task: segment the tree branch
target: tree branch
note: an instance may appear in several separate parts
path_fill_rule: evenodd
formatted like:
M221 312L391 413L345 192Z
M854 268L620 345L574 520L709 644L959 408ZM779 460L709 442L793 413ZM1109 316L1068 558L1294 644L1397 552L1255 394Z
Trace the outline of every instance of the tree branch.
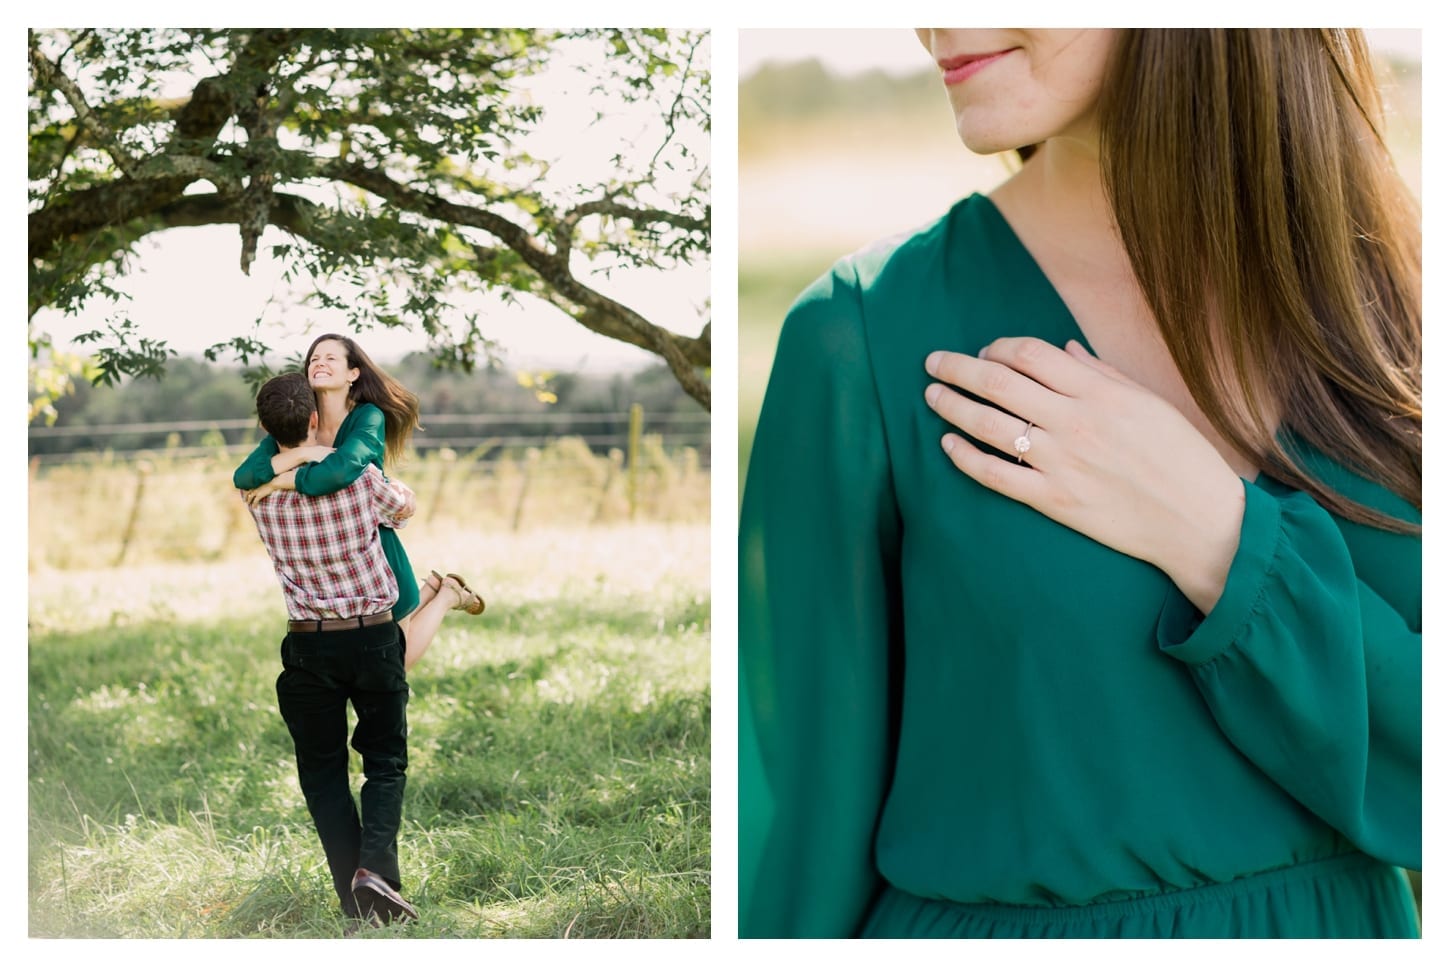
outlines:
M537 262L546 263L555 256L537 242L528 231L493 212L448 201L432 193L414 189L393 180L386 173L359 163L330 159L322 159L319 172L325 177L346 182L366 190L398 207L442 221L481 229L493 235L524 258L526 262L537 269Z
M135 177L139 164L123 147L112 131L99 122L77 86L60 69L50 62L40 50L32 34L29 51L30 63L38 81L47 89L59 91L75 112L78 123L105 149L122 173L129 177Z
M603 336L654 352L654 346L635 329L624 324L608 313L586 309L547 286L533 293L569 315L586 328ZM708 322L698 337L689 337L666 330L668 336L691 366L710 366L710 350L709 327ZM474 245L475 254L478 261L486 261L497 250L481 245Z
M323 166L334 177L363 188L398 207L450 223L479 228L493 235L515 252L545 281L566 298L583 308L608 316L634 332L644 340L646 348L663 358L685 391L708 409L711 391L667 331L649 322L637 313L578 281L565 260L546 250L525 230L495 213L450 202L429 193L397 183L384 173L362 165L333 162Z
M222 224L239 224L248 214L240 199L213 195L187 195L157 210L154 214L167 228L180 227L194 227ZM269 223L307 240L320 243L320 237L313 229L319 215L325 214L326 209L302 197L285 193L274 193L267 208Z
M505 147L481 143L461 101L444 98L436 111L408 62L419 50L398 50L393 32L237 30L141 38L136 68L153 71L186 60L186 42L196 39L224 73L201 79L165 118L167 104L134 96L92 106L83 95L97 97L61 69L90 73L50 56L52 48L32 41L32 125L46 123L33 134L32 171L58 190L33 199L28 221L32 300L72 307L90 290L109 291L102 268L113 263L120 272L137 240L163 228L230 223L241 227L243 272L248 271L268 224L309 243L293 263L324 274L370 263L393 273L422 272L418 278L393 280L410 289L405 315L448 303L453 285L469 286L469 272L485 284L539 296L594 332L644 348L664 359L683 388L708 409L711 390L697 368L710 366L709 325L693 338L667 330L591 286L583 260L572 259L584 218L600 216L625 222L624 231L598 240L625 264L646 265L690 258L707 247L711 216L696 184L685 211L655 208L634 198L640 183L628 182L579 205L577 196L555 208L527 188L514 199L534 216L511 217L509 191L488 181L450 183L449 151L434 145L430 125L464 124L445 133L474 163L472 173ZM698 119L694 80L682 80L676 92L656 71L667 69L650 48L634 58L645 71L643 96L664 98L665 146L674 144L676 128ZM369 142L352 157L323 158L278 144L278 127L294 121L302 141L324 146L329 135L348 137L344 116L356 85L358 137ZM430 62L445 73L486 72L487 34L480 32L421 34L424 46L452 49L460 37L470 46ZM345 200L338 205L277 191L296 179L311 185L328 180L343 199L351 186L371 194L360 212ZM297 82L339 53L355 49L357 69L320 79L321 86ZM499 38L507 57L543 64L547 56L509 34ZM432 178L394 170L392 159L400 156L439 170ZM527 129L535 113L500 114L503 132ZM95 59L134 49L105 42L82 51ZM51 165L78 144L94 147L62 169ZM362 317L386 307L363 291ZM185 195L199 179L216 186L213 194ZM417 108L419 115L389 114L378 105ZM374 109L379 137L369 138L363 125ZM688 78L700 45L697 39L683 67ZM235 116L235 139L218 142ZM528 163L527 154L513 153L509 160Z
M687 231L708 234L710 229L710 218L698 218L679 212L647 208L638 208L608 199L602 199L584 203L572 209L565 217L565 221L572 226L589 215L601 214L632 221L637 224L652 223L666 224Z
M296 31L276 30L252 35L238 60L236 71L246 85L250 97L240 107L239 118L248 136L245 157L247 184L241 198L244 214L239 223L242 245L239 262L243 273L249 275L259 239L269 220L268 208L272 199L278 144L276 136L277 120L269 106L273 90L276 86L274 75L278 63L285 57L296 37Z
M708 366L710 362L709 325L705 326L699 337L692 338L673 333L651 324L626 307L576 282L571 294L547 288L538 295L568 314L591 331L654 352L670 361L658 348L658 340L646 337L639 330L644 326L663 336L670 344L670 354L682 362L690 381L681 380L681 384L691 396L709 408L709 388L693 371L693 366ZM219 195L190 195L164 207L154 214L169 228L238 223L246 216L246 208L237 199L226 199ZM269 209L269 223L317 244L328 243L313 227L316 219L325 209L301 197L283 193L274 193ZM474 245L475 256L482 263L497 253L486 246ZM634 325L630 325L625 313L634 317ZM680 373L670 366L678 380Z
M666 117L666 136L651 158L649 170L653 171L660 155L674 138L677 115L684 100L694 58L699 45L704 39L703 33L691 43L685 66L681 71L680 84Z
M211 180L221 191L230 191L235 183L204 158L233 110L225 76L211 76L198 81L190 96L176 109L174 134L164 149L147 163L153 167L139 179L122 179L69 192L57 203L50 203L28 215L28 256L33 260L49 257L56 245L89 233L144 217L178 196L197 178Z

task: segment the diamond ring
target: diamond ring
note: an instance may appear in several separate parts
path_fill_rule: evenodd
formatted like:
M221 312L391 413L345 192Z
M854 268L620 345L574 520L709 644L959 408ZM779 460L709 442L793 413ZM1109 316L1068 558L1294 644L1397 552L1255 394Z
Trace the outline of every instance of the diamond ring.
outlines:
M1019 463L1023 462L1023 456L1031 449L1032 443L1029 435L1033 425L1029 420L1021 436L1017 437L1013 442L1013 447L1017 454L1017 459Z

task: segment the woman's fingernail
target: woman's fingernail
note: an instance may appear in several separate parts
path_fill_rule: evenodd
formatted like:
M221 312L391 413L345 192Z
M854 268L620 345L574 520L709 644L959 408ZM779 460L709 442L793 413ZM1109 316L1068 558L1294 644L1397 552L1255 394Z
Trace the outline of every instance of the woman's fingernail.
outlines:
M934 383L928 387L925 394L928 404L934 407L937 399L940 395L943 389L943 385Z
M925 362L926 371L935 376L935 374L943 353L942 351L935 351L928 355Z
M955 437L951 435L947 435L942 438L941 445L944 451L948 453L951 453L957 442Z
M977 354L978 358L986 358L987 353L989 346L983 346Z

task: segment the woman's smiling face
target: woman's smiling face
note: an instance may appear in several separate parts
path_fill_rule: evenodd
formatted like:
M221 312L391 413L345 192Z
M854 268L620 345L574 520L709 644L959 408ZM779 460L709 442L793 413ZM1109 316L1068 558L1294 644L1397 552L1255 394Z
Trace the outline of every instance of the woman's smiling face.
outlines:
M962 142L973 151L984 154L1013 149L1057 137L1072 137L1096 147L1095 107L1117 31L1105 29L961 29L917 28L919 41L940 67Z
M335 340L323 340L315 346L311 357L307 363L307 372L309 383L315 391L328 389L345 388L358 378L360 371L356 368L349 368L347 349L343 344Z

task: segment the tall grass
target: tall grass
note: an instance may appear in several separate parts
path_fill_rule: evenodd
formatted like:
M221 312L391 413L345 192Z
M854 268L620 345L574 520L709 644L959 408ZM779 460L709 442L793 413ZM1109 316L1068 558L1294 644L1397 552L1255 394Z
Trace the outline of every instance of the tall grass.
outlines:
M688 937L709 935L709 660L708 527L648 524L514 533L452 532L410 546L413 557L462 571L490 602L483 617L450 615L432 649L410 674L409 779L400 844L405 893L421 910L418 923L364 931L362 936L453 937ZM321 850L298 788L290 743L274 699L283 601L259 546L241 558L207 564L148 564L120 570L43 571L32 580L29 670L30 933L48 937L337 937L343 928Z
M499 455L488 442L464 453L445 449L414 457L388 471L417 492L420 509L410 528L496 532L611 525L628 522L705 522L709 512L708 472L694 448L665 449L659 436L646 434L633 467L619 451L596 455L578 438L559 438L540 446ZM124 563L222 558L258 547L254 526L231 485L231 473L242 457L219 447L212 457L198 457L164 448L127 459L100 452L69 463L36 463L31 470L29 513L31 567L83 568Z

